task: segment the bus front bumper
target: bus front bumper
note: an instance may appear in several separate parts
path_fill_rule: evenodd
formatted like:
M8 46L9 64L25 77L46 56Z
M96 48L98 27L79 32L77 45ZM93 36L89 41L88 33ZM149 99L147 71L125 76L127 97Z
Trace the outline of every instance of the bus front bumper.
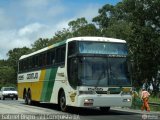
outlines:
M78 98L78 107L105 107L103 106L110 107L130 107L132 103L132 99L131 95L79 95Z

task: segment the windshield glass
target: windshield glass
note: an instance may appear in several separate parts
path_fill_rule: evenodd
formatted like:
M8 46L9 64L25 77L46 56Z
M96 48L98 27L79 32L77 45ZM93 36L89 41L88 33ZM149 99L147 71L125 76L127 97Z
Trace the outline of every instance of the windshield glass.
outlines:
M128 75L129 73L128 74L128 69L127 65L126 58L108 58L109 70L108 68L109 72L109 85L113 86L126 85L130 85L131 83L131 82Z
M129 85L131 84L127 75L128 74L127 69L126 58L115 58L97 57L83 57L79 59L78 72L78 78L80 81L81 85L89 86L93 86L97 87L97 86L101 87L112 86L120 86Z
M15 91L15 88L11 88L7 87L9 88L4 88L4 91Z
M118 55L116 54L121 55L127 55L127 47L126 43L118 43L102 42L90 42L92 41L88 42L86 41L84 42L79 42L79 52L82 53L97 54L109 54L116 55L114 54Z

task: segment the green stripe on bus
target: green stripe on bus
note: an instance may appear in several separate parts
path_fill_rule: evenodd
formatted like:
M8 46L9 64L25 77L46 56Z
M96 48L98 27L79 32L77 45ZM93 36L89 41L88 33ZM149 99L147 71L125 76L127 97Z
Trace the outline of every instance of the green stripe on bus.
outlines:
M54 84L57 71L58 68L56 67L57 68L52 68L51 72L50 73L49 81L47 89L47 92L45 97L45 101L48 102L50 101L53 89Z
M49 77L50 75L51 69L47 69L46 72L46 74L44 80L42 92L41 97L41 101L45 101L45 97L47 93L47 89L49 81Z

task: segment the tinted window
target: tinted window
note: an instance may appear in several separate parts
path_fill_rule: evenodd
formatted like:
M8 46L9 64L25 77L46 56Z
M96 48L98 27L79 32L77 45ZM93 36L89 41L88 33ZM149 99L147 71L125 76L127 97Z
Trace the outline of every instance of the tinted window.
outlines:
M79 42L79 52L82 53L97 54L112 54L116 55L114 54L118 55L116 54L123 55L127 55L127 45L124 43L117 43L101 42Z
M61 47L60 47L48 50L47 52L41 53L38 54L24 59L19 61L19 72L30 71L28 70L35 69L40 69L42 67L50 66L56 64L54 63L61 64L65 62L65 56L66 48L67 47L63 46Z
M75 54L77 50L76 49L76 43L78 42L74 41L73 42L69 42L68 45L68 56Z
M64 46L62 47L60 47L56 49L56 61L54 62L59 63L64 63L65 61L65 55L66 47Z

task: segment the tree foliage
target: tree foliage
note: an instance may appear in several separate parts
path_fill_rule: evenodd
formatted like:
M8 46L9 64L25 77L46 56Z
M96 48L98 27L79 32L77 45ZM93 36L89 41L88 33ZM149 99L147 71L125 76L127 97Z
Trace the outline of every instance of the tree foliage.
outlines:
M15 84L16 84L16 80L14 76L15 76L15 69L13 67L9 66L2 66L4 67L0 67L0 84L10 83Z
M21 56L25 54L28 54L30 51L30 49L25 47L21 48L14 48L13 50L9 50L7 54L8 55L8 59L5 61L3 60L4 63L0 69L1 69L0 78L0 80L5 81L8 83L16 83L17 79L18 65L18 61Z
M36 51L43 48L48 46L49 44L49 39L48 38L44 39L43 38L39 38L38 40L34 42L35 43L31 45L32 47L32 51Z

